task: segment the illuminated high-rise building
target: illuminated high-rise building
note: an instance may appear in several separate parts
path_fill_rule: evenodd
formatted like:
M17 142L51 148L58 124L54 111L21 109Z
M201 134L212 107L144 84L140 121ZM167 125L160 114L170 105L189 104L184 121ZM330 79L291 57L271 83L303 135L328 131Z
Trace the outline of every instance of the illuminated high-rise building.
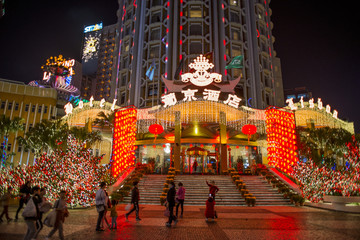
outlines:
M87 98L93 96L95 100L99 100L103 98L110 102L110 91L111 83L115 77L116 53L117 24L103 27L102 23L101 23L85 27L84 32L84 41L82 58L83 68L83 80L81 88L81 93L82 97Z
M118 21L119 28L117 74L116 78L112 85L112 97L117 98L119 106L134 105L141 108L154 106L160 104L162 95L167 91L160 75L162 75L169 80L179 81L178 68L184 73L189 71L188 65L200 54L211 55L213 64L215 65L214 72L220 73L225 81L231 81L241 76L241 80L236 86L235 93L242 98L242 104L256 108L263 108L283 102L283 97L280 61L276 57L273 45L275 39L272 35L273 24L270 19L272 12L269 6L270 0L176 0L172 1L166 0L139 1L119 0ZM224 69L235 56L244 56L244 69ZM155 63L155 72L152 80L146 76L146 71ZM275 73L275 66L280 72Z

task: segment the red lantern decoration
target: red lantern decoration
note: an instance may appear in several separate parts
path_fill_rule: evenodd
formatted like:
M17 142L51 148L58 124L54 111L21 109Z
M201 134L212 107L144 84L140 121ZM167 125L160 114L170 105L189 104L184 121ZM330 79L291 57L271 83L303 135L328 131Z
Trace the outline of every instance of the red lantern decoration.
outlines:
M149 126L149 132L155 135L154 143L156 141L157 135L161 134L164 130L162 126L158 124L153 124Z
M255 125L247 124L248 125L244 125L242 128L242 132L248 136L248 142L249 142L251 135L252 135L256 133L257 129Z

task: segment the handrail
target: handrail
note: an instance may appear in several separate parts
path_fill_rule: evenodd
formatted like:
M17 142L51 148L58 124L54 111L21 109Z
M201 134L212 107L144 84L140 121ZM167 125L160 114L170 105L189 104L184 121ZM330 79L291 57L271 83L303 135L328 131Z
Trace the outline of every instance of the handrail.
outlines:
M130 176L131 176L131 175L135 169L135 167L131 167L124 171L124 172L114 184L108 188L108 191L109 195L110 195L121 186L124 181Z

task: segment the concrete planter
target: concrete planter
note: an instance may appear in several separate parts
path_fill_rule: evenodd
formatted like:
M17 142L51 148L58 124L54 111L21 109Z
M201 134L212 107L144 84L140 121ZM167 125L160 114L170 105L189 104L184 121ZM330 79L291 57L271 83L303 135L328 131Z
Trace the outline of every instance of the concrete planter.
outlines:
M353 197L333 196L328 195L324 196L324 201L319 203L313 203L307 202L306 204L307 206L311 206L338 211L348 212L355 213L360 213L360 206L348 206L345 204L352 203L360 203L360 197L355 196Z

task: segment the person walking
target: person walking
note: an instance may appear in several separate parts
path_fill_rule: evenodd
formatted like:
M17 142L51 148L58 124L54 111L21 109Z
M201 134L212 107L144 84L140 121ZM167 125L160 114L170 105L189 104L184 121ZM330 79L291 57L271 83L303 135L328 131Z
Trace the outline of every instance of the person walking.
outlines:
M219 188L215 185L215 181L211 180L213 181L210 181L210 185L207 180L206 183L209 187L209 194L211 194L211 196L215 201L215 196L216 194L219 190Z
M170 185L170 188L167 194L167 202L170 214L169 217L168 222L166 222L166 226L169 227L171 226L173 219L174 221L174 225L175 227L178 221L177 217L175 217L173 212L175 204L175 197L176 193L175 184L174 182L170 182L169 187Z
M2 218L4 214L6 218L8 223L13 220L9 217L8 210L9 206L11 197L12 197L11 192L12 192L12 188L10 187L9 186L7 192L3 195L1 199L3 203L3 210L0 216L0 222L3 222Z
M39 205L39 209L40 213L39 214L39 218L36 222L36 226L37 230L35 235L34 236L35 240L36 239L39 233L42 229L43 228L43 224L42 217L43 219L43 214L48 212L51 209L52 205L50 202L49 203L45 197L46 192L46 188L41 188L40 191L39 196L41 197L42 201Z
M96 207L98 214L97 224L96 227L96 231L104 231L104 229L100 227L101 222L103 219L105 211L106 198L106 194L104 190L106 188L106 184L105 182L101 182L100 185L100 187L96 194Z
M30 197L31 189L31 185L30 181L26 181L20 188L19 195L20 197L19 206L16 213L15 220L16 222L18 219L18 215L21 209L23 208L24 204L26 204Z
M138 182L136 181L134 182L133 183L134 186L131 193L131 202L134 206L129 212L125 214L126 221L128 221L128 216L134 211L136 211L136 221L140 221L141 219L139 217L139 203L140 197L138 187Z
M110 225L108 219L107 221L106 215L108 211L111 207L111 204L107 191L104 189L106 197L105 202L105 207L104 216L101 223L101 228L104 228L104 222L106 223L109 229L110 229Z
M56 231L58 230L59 234L59 238L62 240L64 240L63 228L63 224L66 216L67 218L68 216L68 214L66 200L66 191L62 190L61 192L60 190L60 198L55 202L54 207L56 210L56 220L54 226L54 227L47 236L46 238L45 236L45 240L49 240Z
M111 203L111 211L110 215L112 220L111 223L111 228L109 229L117 229L117 220L118 214L116 210L116 207L117 201L113 199Z
M178 211L180 205L181 207L181 213L180 218L183 218L183 208L185 196L185 188L184 188L182 183L180 181L178 184L179 188L176 194L177 196L177 202L178 202L176 206L176 217L178 217Z
M194 163L193 164L193 169L194 173L196 173L198 164L197 160L195 159Z
M31 198L27 201L27 204L22 214L24 218L28 228L26 234L24 238L24 240L29 240L33 239L36 233L36 222L39 218L40 214L39 207L38 207L42 200L39 194L40 194L40 187L36 186L34 186L31 191L33 194Z

